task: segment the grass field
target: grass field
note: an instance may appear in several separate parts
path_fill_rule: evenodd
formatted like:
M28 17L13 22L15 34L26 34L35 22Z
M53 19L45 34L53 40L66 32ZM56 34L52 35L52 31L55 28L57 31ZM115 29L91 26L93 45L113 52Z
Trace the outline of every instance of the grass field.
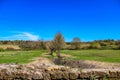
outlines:
M69 55L68 58L78 60L93 60L97 61L110 62L120 62L120 50L64 50L63 49L62 54ZM41 56L48 51L40 50L35 50L33 51L10 51L0 52L0 63L18 63L22 64L23 63L27 63L33 61L36 57L40 57Z
M97 61L110 62L120 62L120 50L65 50L61 52L64 54L65 54L73 56L72 60L73 59L78 60L93 60Z
M41 56L41 54L45 51L38 51L34 50L36 51L10 51L0 52L0 63L25 63L30 62L35 58Z

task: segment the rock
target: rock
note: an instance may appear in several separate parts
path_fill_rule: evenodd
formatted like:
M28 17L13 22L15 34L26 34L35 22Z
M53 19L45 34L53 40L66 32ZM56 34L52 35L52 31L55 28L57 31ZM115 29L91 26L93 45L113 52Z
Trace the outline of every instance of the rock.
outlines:
M63 72L61 71L56 71L56 75L55 73L56 77L56 79L62 79L63 77Z
M51 80L50 74L48 73L43 73L43 79L46 80Z
M95 75L97 77L102 78L106 76L108 74L104 71L94 71L92 72L94 76Z
M75 69L71 69L71 71L69 73L69 77L71 80L75 80L79 77L79 73L77 68Z
M72 68L63 66L53 65L49 66L37 64L37 66L35 65L13 65L13 66L9 64L3 64L5 65L0 65L0 80L4 80L2 79L6 80L10 79L14 80L18 79L19 80L28 80L26 79L32 80L30 79L39 80L77 80L77 79L79 80L81 78L88 78L88 79L92 78L96 77L94 78L99 78L101 79L105 77L106 75L109 79L109 77L114 78L118 78L119 80L120 76L120 69L82 69L82 70L78 68Z
M39 80L43 79L43 77L42 73L38 72L35 72L33 76L33 79L35 80Z
M56 75L55 71L51 71L50 74L51 79L54 80L55 80L57 75Z
M115 71L109 71L109 77L113 78L117 78L117 72Z
M120 71L117 71L117 77L120 78Z
M83 72L79 73L79 78L89 78L91 76L91 72Z
M65 71L63 73L63 79L68 80L69 80L69 72Z

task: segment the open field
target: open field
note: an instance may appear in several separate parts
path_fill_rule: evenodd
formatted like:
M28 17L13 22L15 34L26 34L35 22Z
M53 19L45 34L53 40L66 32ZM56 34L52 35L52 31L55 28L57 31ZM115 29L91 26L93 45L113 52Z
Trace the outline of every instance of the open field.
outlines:
M96 61L109 62L116 62L120 63L120 50L64 50L60 53L62 53L62 55L67 57L71 59L78 60L92 60ZM47 57L43 55L48 52L44 50L34 50L32 51L10 51L0 52L0 63L27 63L32 61L36 59L35 58L39 57L43 56L41 57Z
M44 51L40 50L42 51L38 51L34 50L35 51L10 51L0 52L0 63L25 63L33 61L36 57L40 57L41 55Z
M63 50L62 53L67 55L71 55L72 57L72 59L79 60L92 60L96 61L109 62L118 62L119 64L120 60L120 50ZM70 56L69 58L71 58Z

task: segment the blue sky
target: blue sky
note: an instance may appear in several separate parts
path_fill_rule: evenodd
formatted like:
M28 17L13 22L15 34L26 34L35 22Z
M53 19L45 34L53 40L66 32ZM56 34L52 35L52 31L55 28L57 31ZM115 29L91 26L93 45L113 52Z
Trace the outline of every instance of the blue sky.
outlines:
M113 39L117 40L120 39L120 1L118 0L0 0L0 40L26 40L36 40L40 39L49 40L53 39L54 35L58 32L62 32L63 36L64 36L66 41L73 41L71 40L75 37L79 37L82 41L89 41L103 39Z

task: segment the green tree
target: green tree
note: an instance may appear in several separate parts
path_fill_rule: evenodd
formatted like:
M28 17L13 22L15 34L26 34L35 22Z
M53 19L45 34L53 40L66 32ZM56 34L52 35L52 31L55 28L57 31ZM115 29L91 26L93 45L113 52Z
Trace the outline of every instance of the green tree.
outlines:
M101 47L101 45L97 42L92 42L91 47L91 48L96 49L100 49Z
M53 41L54 46L56 50L57 56L58 57L60 58L61 56L60 55L60 51L64 46L65 43L64 38L60 32L56 34Z

